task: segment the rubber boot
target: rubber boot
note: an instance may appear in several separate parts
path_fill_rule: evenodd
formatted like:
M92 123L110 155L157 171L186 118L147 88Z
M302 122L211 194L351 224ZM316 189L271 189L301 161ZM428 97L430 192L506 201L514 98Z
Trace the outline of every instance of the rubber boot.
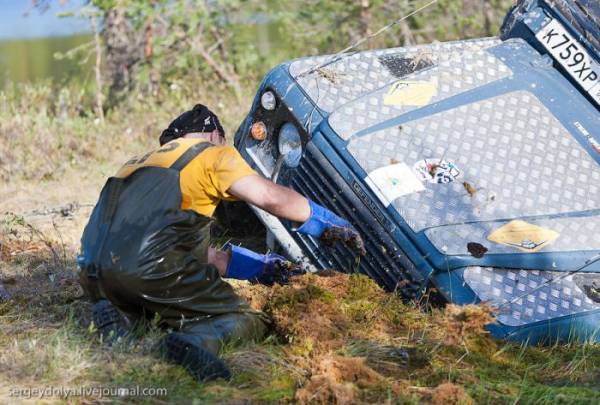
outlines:
M102 300L94 304L93 307L92 319L103 341L111 344L115 342L120 338L124 337L129 333L128 323L126 317L118 311L116 307L108 300Z
M161 354L169 360L184 367L198 382L204 382L221 378L228 380L232 377L228 368L220 359L210 352L200 346L184 334L178 333L170 333L160 342L159 347Z

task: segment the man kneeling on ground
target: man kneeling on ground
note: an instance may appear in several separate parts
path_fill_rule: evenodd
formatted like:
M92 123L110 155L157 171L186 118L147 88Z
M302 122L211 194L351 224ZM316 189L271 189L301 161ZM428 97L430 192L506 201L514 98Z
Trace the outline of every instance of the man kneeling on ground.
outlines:
M78 258L81 285L95 303L93 319L100 332L111 330L119 335L127 333L120 326L122 311L130 319L151 318L158 314L162 326L173 330L160 343L160 350L168 359L182 365L199 381L230 377L229 371L217 356L223 345L260 338L267 331L260 312L252 310L223 278L233 278L271 284L286 281L284 258L275 254L262 255L231 244L222 250L211 247L209 231L211 219L219 202L241 200L259 207L272 214L299 223L298 232L319 238L323 232L341 228L357 236L348 222L289 188L278 185L256 174L233 147L225 145L224 131L216 115L203 105L197 105L173 121L160 137L160 148L128 161L105 185L82 236L81 254Z

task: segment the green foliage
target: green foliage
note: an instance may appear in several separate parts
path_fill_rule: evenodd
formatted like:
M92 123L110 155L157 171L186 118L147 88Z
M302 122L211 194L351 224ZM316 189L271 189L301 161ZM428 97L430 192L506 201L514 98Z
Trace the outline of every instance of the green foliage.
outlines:
M89 0L83 8L62 13L63 18L100 16L103 41L101 75L102 94L109 95L104 107L110 109L121 102L137 96L165 98L169 92L164 90L172 86L200 92L206 89L235 97L237 103L251 96L257 84L269 69L281 62L303 56L335 53L425 5L430 0L308 0L304 1L238 0ZM513 0L438 0L438 2L362 44L358 49L391 47L494 35ZM91 84L95 77L93 62L95 49L88 36L87 42L53 52L57 58L64 61L81 60L87 73L69 75L87 80L86 93L97 91ZM36 2L40 8L47 6L50 0Z
M124 12L127 23L127 32L114 32L125 28L105 23L103 34L108 44L112 38L125 35L136 50L126 50L132 55L129 62L136 88L144 94L161 95L164 86L177 85L204 87L208 82L219 91L232 93L239 100L248 93L246 89L253 88L267 70L280 62L302 56L337 52L364 37L373 34L380 28L425 5L428 1L404 0L309 0L305 1L207 0L89 0L91 4L103 13L107 22L117 9ZM437 3L364 43L361 48L388 47L410 44L494 35L512 0L439 0ZM107 52L119 53L126 51L108 47Z

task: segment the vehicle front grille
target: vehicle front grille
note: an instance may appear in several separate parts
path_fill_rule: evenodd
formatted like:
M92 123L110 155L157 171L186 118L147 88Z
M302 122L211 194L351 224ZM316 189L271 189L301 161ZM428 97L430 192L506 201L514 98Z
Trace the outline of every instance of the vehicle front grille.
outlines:
M311 237L294 233L295 237L303 244L317 266L324 268L332 268L339 271L350 272L356 269L370 277L388 291L396 291L408 299L414 298L423 284L423 278L390 234L391 224L384 226L378 221L372 211L359 199L354 191L325 157L313 144L309 143L305 154L300 165L289 178L290 186L305 196L330 209L351 222L361 234L367 251L366 256L361 258L357 266L355 262L356 255L346 247L338 243L335 248L318 247L318 241Z

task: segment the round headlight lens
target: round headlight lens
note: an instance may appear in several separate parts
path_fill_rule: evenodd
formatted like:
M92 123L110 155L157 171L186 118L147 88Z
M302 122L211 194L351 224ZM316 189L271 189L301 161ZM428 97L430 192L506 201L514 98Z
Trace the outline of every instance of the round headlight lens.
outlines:
M266 139L267 135L267 130L266 126L262 121L258 121L258 122L253 123L250 130L252 138L256 140L257 141L262 141Z
M265 110L269 110L270 111L275 109L276 105L276 98L273 92L271 91L266 91L262 94L261 99L261 105Z
M284 160L287 166L294 168L299 165L302 154L302 144L300 135L295 125L288 122L281 127L278 140L278 149L280 154L284 156Z

